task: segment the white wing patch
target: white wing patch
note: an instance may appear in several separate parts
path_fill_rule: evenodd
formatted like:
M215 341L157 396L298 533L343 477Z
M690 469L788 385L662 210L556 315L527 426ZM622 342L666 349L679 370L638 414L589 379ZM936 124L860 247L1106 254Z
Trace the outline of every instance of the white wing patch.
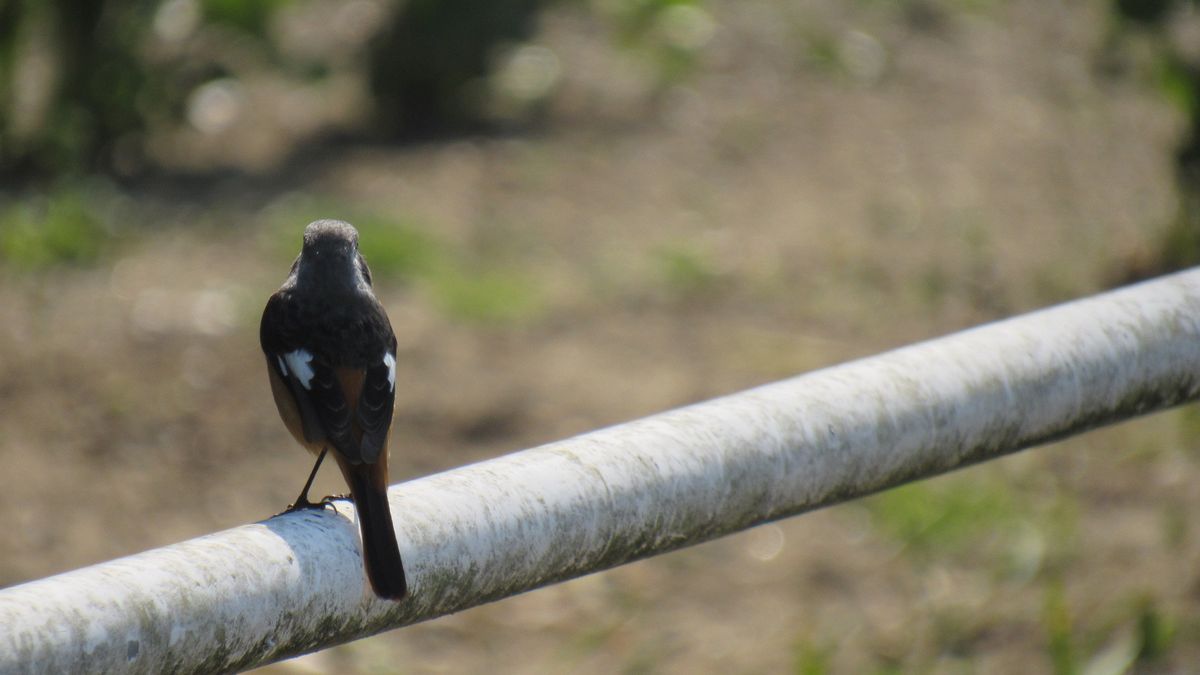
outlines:
M388 368L388 379L391 391L394 391L395 387L395 383L396 371L395 367L396 363L394 355L388 351L383 358L383 362Z
M280 368L284 377L288 376L289 371L282 356L277 356L277 361Z
M284 355L283 359L286 364L284 370L285 376L289 368L301 385L307 390L311 390L311 381L314 375L314 371L309 364L313 359L313 355L305 349L298 349Z

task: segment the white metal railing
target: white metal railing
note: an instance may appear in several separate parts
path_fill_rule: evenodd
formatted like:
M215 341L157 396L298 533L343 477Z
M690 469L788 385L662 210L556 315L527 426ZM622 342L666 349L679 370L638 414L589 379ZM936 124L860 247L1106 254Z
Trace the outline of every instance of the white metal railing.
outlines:
M133 672L218 672L248 668L438 616L935 474L1196 398L1200 389L1200 270L1192 270L395 486L389 494L412 592L399 604L375 599L364 582L352 506L289 514L110 562L0 590L0 673Z

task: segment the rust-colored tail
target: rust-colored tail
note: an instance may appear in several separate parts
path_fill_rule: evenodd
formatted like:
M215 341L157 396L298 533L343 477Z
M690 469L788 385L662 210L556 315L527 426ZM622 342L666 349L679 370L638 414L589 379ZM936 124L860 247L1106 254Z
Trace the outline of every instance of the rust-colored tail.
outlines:
M399 600L405 596L407 589L406 579L396 539L387 496L386 465L382 463L353 465L338 456L338 463L350 488L359 518L366 574L373 590L381 598Z

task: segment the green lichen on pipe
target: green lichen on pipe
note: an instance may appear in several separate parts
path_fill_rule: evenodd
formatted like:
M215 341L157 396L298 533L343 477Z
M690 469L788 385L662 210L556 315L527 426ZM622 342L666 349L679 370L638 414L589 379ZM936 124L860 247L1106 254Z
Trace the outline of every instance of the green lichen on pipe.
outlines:
M390 494L399 540L410 577L412 595L401 603L378 601L364 583L352 506L292 514L0 591L0 673L115 672L213 672L243 669L438 616L922 478L1197 398L1200 388L1200 271L1190 271L967 331L393 487Z

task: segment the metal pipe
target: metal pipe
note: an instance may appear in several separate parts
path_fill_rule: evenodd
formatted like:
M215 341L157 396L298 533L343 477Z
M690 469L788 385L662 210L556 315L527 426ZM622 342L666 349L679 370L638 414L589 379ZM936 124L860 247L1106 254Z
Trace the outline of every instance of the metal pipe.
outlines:
M0 591L0 673L129 672L217 672L248 668L445 614L929 476L1196 398L1200 390L1200 270L1192 270L395 486L389 495L413 594L399 604L375 599L364 582L352 507L294 513Z

